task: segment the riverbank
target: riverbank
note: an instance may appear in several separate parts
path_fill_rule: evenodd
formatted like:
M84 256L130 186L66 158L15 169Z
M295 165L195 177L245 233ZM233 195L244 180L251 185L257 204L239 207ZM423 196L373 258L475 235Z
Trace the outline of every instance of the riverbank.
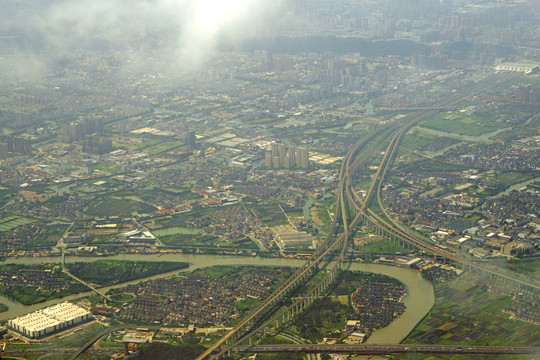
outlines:
M406 306L406 311L388 326L374 332L367 343L384 343L393 344L400 343L412 330L416 325L429 311L435 302L435 298L432 284L421 276L419 272L411 269L377 264L351 263L347 269L355 271L362 271L386 275L400 280L407 288L407 294L403 300ZM66 256L66 263L81 262L92 262L99 259L107 259L141 261L167 261L186 262L190 264L188 268L181 271L187 271L217 265L277 266L282 267L300 267L304 262L303 260L276 258L206 255L176 254L160 254L150 255L128 254L120 254L115 256L101 257L82 257ZM0 320L4 320L22 315L60 302L73 300L93 294L91 291L69 296L30 306L25 306L6 297L0 295L0 303L5 303L9 308L8 312L0 313ZM60 262L60 257L22 257L16 259L10 258L5 261L6 263L29 264L39 264L55 262ZM101 288L99 289L104 292L114 288L122 287L128 284L134 284L144 280L168 277L179 273L179 271L171 272L129 282Z

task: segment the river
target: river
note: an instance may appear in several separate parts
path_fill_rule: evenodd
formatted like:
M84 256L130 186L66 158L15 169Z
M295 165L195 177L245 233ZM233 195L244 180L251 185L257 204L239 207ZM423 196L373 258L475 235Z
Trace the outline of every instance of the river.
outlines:
M407 294L403 300L406 306L406 311L388 326L375 331L367 343L394 344L400 343L423 317L427 314L434 304L435 298L432 284L423 278L419 272L411 269L378 264L351 263L349 269L382 274L399 279L407 286ZM115 256L105 257L80 257L66 256L66 262L90 262L100 259L107 259L141 261L172 261L189 263L190 267L181 271L187 271L217 265L238 265L298 267L304 264L303 260L272 258L244 257L209 255L171 254L159 255L120 254ZM29 306L22 305L4 296L0 296L0 303L5 303L9 308L8 312L0 313L0 320L16 317L63 301L76 299L94 293L90 291ZM16 259L7 259L5 263L27 264L60 263L60 257L24 257ZM105 292L112 288L118 288L130 283L137 283L143 279L139 279L131 282L100 288ZM145 279L165 277L178 273L178 270L170 273L156 275Z

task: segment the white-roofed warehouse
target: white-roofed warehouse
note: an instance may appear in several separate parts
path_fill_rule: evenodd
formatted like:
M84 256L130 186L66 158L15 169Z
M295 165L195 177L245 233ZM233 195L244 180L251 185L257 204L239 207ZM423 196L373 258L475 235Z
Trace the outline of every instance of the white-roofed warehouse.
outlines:
M82 323L93 317L90 312L78 306L68 302L64 302L8 321L8 327L30 338L40 338L54 333L77 324Z

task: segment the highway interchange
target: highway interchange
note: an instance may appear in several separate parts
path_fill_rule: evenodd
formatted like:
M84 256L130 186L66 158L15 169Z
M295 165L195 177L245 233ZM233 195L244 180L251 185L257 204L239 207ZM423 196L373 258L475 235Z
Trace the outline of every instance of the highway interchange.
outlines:
M345 262L349 239L360 223L377 228L390 238L407 243L423 252L449 260L466 268L476 269L517 284L539 289L538 284L503 273L496 269L488 268L483 264L465 259L454 253L446 251L415 237L389 216L384 208L381 197L381 191L386 174L392 165L403 137L413 126L447 108L454 107L502 82L510 79L513 75L494 75L460 93L454 94L435 106L427 109L411 112L401 120L392 122L375 130L358 141L350 150L342 162L340 173L335 214L330 231L311 258L267 298L238 323L235 327L200 355L196 360L215 359L229 351L262 352L299 351L316 353L337 352L368 354L384 354L397 352L480 353L515 354L519 352L528 354L538 352L537 348L491 347L384 345L367 346L363 345L326 345L304 344L270 346L266 345L246 346L246 341L281 319L289 319L289 315L310 305L334 280L343 262ZM305 282L322 267L327 270L325 277L309 290L305 296L284 309L282 305L285 299L290 300L295 290ZM366 195L361 197L355 188L355 181L359 172L378 162L377 169ZM99 334L73 354L72 360L85 351L108 331ZM380 211L376 212L369 207L376 199ZM338 235L339 228L344 230Z
M349 151L342 163L337 194L336 214L332 224L331 230L323 243L314 255L268 298L259 305L234 328L199 356L196 360L214 359L235 347L266 326L270 325L271 321L266 321L263 326L255 326L270 316L270 312L308 278L312 271L328 260L328 256L332 255L340 245L341 248L333 269L328 272L327 276L335 276L335 271L344 260L349 238L360 222L378 227L391 237L398 238L425 252L454 262L467 268L480 270L518 285L540 289L538 284L516 277L463 258L456 254L439 248L411 235L387 214L382 203L380 194L385 175L393 163L402 139L409 130L421 121L434 115L441 110L430 110L414 112L400 120L380 128L364 137ZM509 79L514 75L494 75L440 102L436 107L442 109L455 106ZM358 171L375 161L380 155L382 157L366 195L362 198L354 188L354 180ZM382 214L378 214L368 207L375 196ZM344 230L339 236L334 234L341 224ZM456 351L447 347L438 351ZM328 281L326 277L319 284Z

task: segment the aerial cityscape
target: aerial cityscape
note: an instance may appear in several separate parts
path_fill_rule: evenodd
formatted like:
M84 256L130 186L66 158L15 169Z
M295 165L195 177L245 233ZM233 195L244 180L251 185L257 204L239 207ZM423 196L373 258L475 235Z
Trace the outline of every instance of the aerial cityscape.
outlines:
M0 359L168 359L344 360L349 359L539 359L540 350L540 3L536 0L131 0L0 0Z

